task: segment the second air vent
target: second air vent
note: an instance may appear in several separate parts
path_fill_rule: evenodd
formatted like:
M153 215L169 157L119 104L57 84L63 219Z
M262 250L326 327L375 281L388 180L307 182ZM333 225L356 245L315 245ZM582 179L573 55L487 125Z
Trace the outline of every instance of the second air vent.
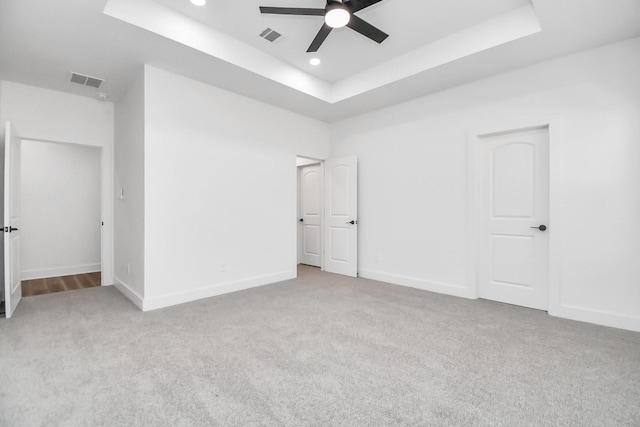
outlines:
M105 80L94 77L88 76L73 72L71 72L71 76L70 81L74 83L78 83L79 84L96 88L100 87Z
M260 37L261 37L271 42L275 42L277 40L282 37L282 35L276 31L271 29L272 28L266 28L261 34L260 32Z

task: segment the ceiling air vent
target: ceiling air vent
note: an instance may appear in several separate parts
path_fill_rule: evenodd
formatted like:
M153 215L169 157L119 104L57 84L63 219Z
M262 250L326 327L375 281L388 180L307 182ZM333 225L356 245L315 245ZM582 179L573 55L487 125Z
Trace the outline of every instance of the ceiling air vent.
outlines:
M105 80L88 76L73 72L71 72L71 76L70 81L74 83L78 83L79 84L96 88L100 87Z
M261 34L260 32L260 37L261 37L271 42L274 42L279 39L282 35L276 31L271 29L272 28L266 28Z

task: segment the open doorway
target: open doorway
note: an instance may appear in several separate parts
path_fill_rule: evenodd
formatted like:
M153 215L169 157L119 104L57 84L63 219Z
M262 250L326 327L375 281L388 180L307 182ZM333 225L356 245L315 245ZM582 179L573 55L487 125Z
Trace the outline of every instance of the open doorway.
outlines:
M297 259L297 263L317 267L322 267L323 249L323 241L322 224L324 207L323 206L323 188L322 165L321 161L299 157L296 159L298 178L298 200Z
M297 263L321 267L325 271L357 278L358 258L358 212L357 189L357 158L353 156L329 159L322 161L300 157L297 158L298 179Z
M64 143L38 141L23 139L21 146L20 188L21 220L20 273L22 280L22 296L26 297L48 293L100 286L102 269L101 260L101 198L102 148Z

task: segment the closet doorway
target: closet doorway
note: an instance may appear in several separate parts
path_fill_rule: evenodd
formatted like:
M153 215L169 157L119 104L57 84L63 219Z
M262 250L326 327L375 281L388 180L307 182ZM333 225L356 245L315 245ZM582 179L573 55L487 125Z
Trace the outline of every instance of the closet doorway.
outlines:
M23 139L21 144L20 177L21 228L20 269L22 284L22 296L26 297L48 293L101 286L101 199L102 149L98 147Z
M298 244L297 259L298 263L320 267L325 271L357 278L358 258L358 247L357 156L327 159L322 161L297 157L298 179L298 216L297 225Z
M307 159L297 157L298 173L298 264L303 264L318 267L322 267L322 215L323 209L322 186L322 166L320 161Z

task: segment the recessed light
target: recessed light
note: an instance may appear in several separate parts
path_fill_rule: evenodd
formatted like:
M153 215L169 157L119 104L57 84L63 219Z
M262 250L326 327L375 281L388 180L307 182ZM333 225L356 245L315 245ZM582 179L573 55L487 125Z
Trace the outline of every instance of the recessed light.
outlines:
M197 6L204 6L206 4L206 0L190 0L192 4L196 5Z
M309 61L310 64L316 66L320 64L321 62L319 58L311 58Z

